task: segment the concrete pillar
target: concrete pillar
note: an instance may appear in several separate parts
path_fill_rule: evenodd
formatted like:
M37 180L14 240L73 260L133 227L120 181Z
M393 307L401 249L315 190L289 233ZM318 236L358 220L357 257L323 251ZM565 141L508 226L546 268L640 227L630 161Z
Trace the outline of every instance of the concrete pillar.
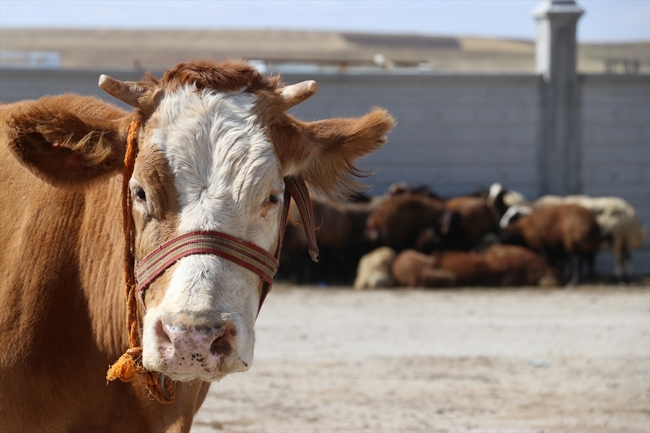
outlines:
M576 29L578 20L584 12L573 0L543 0L533 12L538 27L536 46L536 72L542 76L542 118L541 122L539 156L540 194L554 194L563 195L579 193L581 189L581 104L579 78L576 71L576 54L577 50Z

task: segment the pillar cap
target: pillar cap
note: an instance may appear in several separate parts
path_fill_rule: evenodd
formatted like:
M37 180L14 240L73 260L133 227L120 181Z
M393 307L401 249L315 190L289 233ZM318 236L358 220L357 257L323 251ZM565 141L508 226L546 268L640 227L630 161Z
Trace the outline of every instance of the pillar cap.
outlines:
M578 19L585 11L577 5L574 0L542 0L532 12L533 17L538 20L549 18L567 18Z

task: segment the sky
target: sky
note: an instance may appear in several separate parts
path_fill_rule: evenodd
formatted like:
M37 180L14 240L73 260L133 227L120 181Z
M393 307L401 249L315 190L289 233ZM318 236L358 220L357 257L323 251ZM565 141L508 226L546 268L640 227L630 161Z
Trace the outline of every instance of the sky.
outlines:
M441 36L475 36L534 40L536 35L536 26L531 14L540 0L248 0L127 0L83 0L69 1L47 0L0 0L0 28L188 29L243 29L315 30L384 33L402 33ZM578 42L650 41L650 0L579 0L575 3L586 11L578 23Z

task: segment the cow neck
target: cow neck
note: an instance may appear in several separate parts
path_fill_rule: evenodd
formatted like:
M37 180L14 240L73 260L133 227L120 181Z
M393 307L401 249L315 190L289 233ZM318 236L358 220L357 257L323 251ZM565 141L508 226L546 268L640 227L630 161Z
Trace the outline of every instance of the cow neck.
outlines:
M277 271L283 238L287 222L291 198L296 201L306 235L312 260L317 261L318 251L316 241L313 208L307 186L301 177L285 177L284 205L281 216L278 242L274 256L253 243L239 239L225 233L213 231L197 231L182 235L162 245L144 258L135 267L134 240L134 222L132 214L132 200L129 185L133 172L138 150L137 136L142 123L138 120L132 122L129 127L123 172L122 197L123 225L125 242L124 255L124 274L127 309L127 328L129 343L129 348L107 372L107 380L111 381L119 378L122 382L130 382L141 376L148 390L157 402L170 405L175 399L175 386L173 381L165 378L163 373L146 370L142 364L142 349L139 343L139 331L141 327L138 314L137 304L139 299L145 311L144 297L145 291L149 284L177 261L189 255L200 254L211 254L227 259L257 274L262 279L262 288L258 309L258 315L264 301L271 289L274 275Z

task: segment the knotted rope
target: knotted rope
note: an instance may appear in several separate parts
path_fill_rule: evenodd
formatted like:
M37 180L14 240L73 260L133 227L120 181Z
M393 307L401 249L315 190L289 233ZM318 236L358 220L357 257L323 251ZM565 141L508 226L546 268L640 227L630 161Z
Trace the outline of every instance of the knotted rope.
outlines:
M140 121L133 121L129 127L123 171L122 198L123 226L125 242L124 257L124 270L125 292L127 304L127 314L126 321L129 343L129 348L107 372L107 381L118 379L124 382L131 382L140 376L145 382L146 387L154 399L163 404L172 404L175 399L175 390L174 381L166 380L164 374L147 370L142 366L142 348L139 344L139 321L137 304L133 246L134 242L134 224L132 214L132 201L129 184L133 171L138 150L137 145L137 137L140 127Z

